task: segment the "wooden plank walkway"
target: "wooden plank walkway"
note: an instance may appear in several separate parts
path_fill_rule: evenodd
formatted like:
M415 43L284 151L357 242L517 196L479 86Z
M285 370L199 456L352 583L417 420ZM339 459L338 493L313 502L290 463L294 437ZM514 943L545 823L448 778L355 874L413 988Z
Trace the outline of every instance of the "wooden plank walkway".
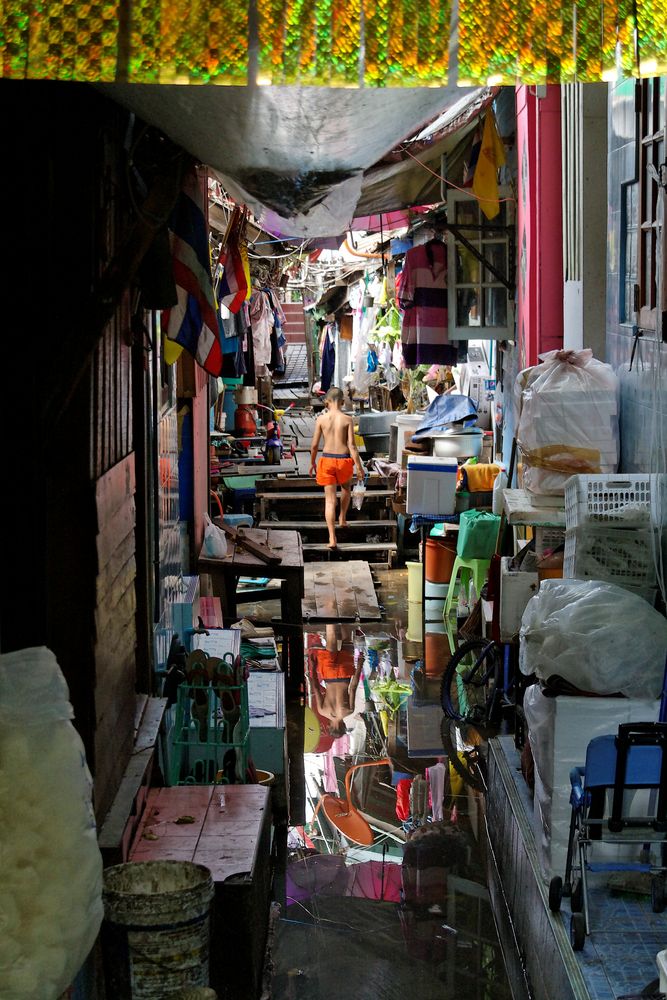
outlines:
M318 562L306 563L304 567L304 584L305 596L302 603L304 620L310 620L338 622L343 621L380 621L381 615L368 562L360 561L343 561L341 562Z
M287 413L280 420L283 436L291 435L295 438L298 446L309 448L315 428L316 416L309 413L301 413L297 414Z

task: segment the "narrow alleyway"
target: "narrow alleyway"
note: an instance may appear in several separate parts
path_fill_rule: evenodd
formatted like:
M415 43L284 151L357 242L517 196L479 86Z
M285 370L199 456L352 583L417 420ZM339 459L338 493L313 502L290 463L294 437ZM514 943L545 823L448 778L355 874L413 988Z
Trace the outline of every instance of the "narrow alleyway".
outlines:
M303 754L304 824L288 828L285 857L275 877L274 895L282 907L275 935L273 985L275 1000L335 1000L350 993L361 1000L398 1000L415 991L423 998L459 997L463 1000L503 1000L513 995L506 973L486 884L486 849L482 793L447 782L444 819L454 819L459 836L449 855L436 822L423 825L421 846L418 838L406 849L411 824L401 823L396 814L396 784L400 777L422 776L438 759L418 744L413 733L414 757L408 746L407 697L384 731L377 707L368 697L369 681L392 676L407 687L422 655L422 644L407 639L407 570L374 571L382 620L361 625L342 622L306 626L306 646L309 651L325 649L334 635L337 648L349 651L361 668L361 680L344 736L327 737L322 717L318 719L318 743ZM317 803L324 794L346 797L345 776L359 764L375 764L372 768L355 770L351 785L353 801L372 832L373 843L363 847L346 838ZM427 721L421 729L439 740L439 677L433 676L420 685L419 711ZM247 613L265 618L275 610L269 604L246 607ZM301 752L304 730L296 734L289 754Z

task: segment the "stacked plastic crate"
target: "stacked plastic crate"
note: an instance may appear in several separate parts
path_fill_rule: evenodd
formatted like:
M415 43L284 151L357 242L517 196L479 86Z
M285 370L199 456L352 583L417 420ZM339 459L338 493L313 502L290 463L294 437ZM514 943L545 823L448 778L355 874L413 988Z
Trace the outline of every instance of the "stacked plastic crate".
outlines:
M573 476L565 483L565 507L566 525L564 567L564 578L598 580L615 583L653 603L656 597L657 585L656 565L664 535L662 525L667 514L667 474L631 474L627 475L607 475Z
M207 642L220 655L211 655L203 648L194 648L186 658L185 677L178 687L174 721L170 742L169 784L244 783L247 773L250 729L247 683L240 655L240 630L212 630L210 636L194 636L195 641Z

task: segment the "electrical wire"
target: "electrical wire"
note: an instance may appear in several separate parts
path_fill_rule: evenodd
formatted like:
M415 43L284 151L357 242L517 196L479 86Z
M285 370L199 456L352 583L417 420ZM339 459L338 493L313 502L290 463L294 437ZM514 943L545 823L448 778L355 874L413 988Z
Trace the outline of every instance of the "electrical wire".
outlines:
M409 151L406 147L400 147L399 151L404 152L427 171L442 182L448 185L455 190L463 193L472 200L476 200L480 202L485 202L493 199L479 197L469 188L463 188L455 184L439 173L431 168L416 156ZM509 202L516 203L516 197L499 198L497 199L499 203Z

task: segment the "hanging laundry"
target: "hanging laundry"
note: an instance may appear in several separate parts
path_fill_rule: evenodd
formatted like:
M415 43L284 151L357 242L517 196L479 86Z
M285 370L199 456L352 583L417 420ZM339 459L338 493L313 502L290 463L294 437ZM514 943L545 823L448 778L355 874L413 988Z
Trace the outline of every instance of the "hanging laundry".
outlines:
M410 806L410 794L412 783L412 779L406 778L401 778L396 785L396 793L397 797L396 804L396 814L398 819L402 821L407 821L411 815Z
M192 168L185 175L182 188L168 224L172 258L173 273L177 294L177 304L162 313L162 328L165 334L165 358L172 365L185 348L210 375L219 376L222 368L221 332L212 279L204 196L197 169Z
M489 221L499 215L498 169L506 163L504 146L498 133L495 118L493 111L489 108L485 115L481 146L475 168L472 186L472 191L479 199L480 208Z
M429 784L432 816L434 821L439 821L443 820L443 804L445 788L445 779L447 770L443 761L440 758L436 764L426 769L426 773Z
M407 366L415 366L421 364L457 364L458 348L448 342L447 276L446 247L442 241L435 239L411 249L406 253L404 265L398 285L398 301L403 313L401 336L403 357Z
M332 380L335 368L335 343L334 339L335 331L335 324L329 323L324 327L320 343L321 369L321 374L320 387L323 392L327 392L331 385Z
M262 366L267 366L271 360L271 332L274 326L273 311L267 294L261 290L254 293L250 300L250 316L252 331L255 369L256 371Z
M353 338L353 316L352 312L347 312L342 315L340 322L340 327L339 336L340 340L349 341L351 342Z

